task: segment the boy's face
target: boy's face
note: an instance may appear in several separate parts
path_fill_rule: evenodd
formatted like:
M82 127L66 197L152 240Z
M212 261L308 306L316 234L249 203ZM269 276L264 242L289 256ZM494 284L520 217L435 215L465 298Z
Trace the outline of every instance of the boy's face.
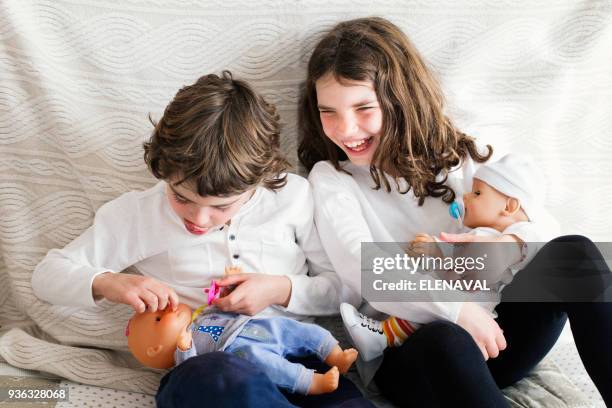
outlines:
M366 165L370 164L375 151L379 144L383 121L382 113L372 81L355 81L346 79L341 84L330 73L316 81L316 89L322 127L324 132L329 139L345 152L349 160L355 165Z
M221 227L229 222L229 221L251 197L255 189L248 190L243 193L236 195L224 197L210 196L202 197L188 188L190 184L186 183L178 185L173 185L173 180L169 180L166 189L167 198L173 211L181 218L187 231L194 235L202 235L214 228Z
M486 183L478 179L473 180L472 192L463 195L464 205L464 225L470 228L485 227L492 227L498 223L499 218L506 207L508 197L493 188Z

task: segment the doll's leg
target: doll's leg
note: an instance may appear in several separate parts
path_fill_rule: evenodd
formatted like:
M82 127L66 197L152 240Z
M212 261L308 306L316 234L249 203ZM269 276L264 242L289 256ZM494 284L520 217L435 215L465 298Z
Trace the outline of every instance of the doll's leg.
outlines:
M256 321L252 324L264 326L272 335L272 339L273 345L279 354L284 356L289 355L299 357L315 354L323 361L329 365L338 367L340 373L346 373L357 357L357 350L353 349L342 350L338 344L338 341L333 337L329 331L315 324L300 322L286 318L270 318Z
M338 368L334 367L324 374L315 373L314 370L306 369L303 365L288 361L284 356L277 354L269 344L263 343L244 337L239 336L234 341L225 351L234 354L243 358L254 364L266 374L274 384L293 393L308 394L312 395L326 393L334 391L338 387L339 377L339 373Z
M320 395L305 395L294 393L290 393L286 390L281 390L290 403L300 407L309 408L320 408L324 407L328 408L341 406L345 407L374 408L373 404L363 397L362 393L356 385L350 380L346 376L340 375L338 387L334 392ZM314 355L297 358L288 357L289 361L299 363L303 365L308 369L312 369L319 373L324 373L329 370L329 366Z
M353 348L342 350L339 345L336 345L328 355L325 359L324 362L330 366L337 367L340 373L346 374L350 368L357 358L358 354L357 350Z

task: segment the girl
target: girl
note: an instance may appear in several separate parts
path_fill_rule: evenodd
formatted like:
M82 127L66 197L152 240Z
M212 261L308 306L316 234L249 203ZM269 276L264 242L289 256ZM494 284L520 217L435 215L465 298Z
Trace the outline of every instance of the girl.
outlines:
M365 18L340 23L321 39L309 60L308 73L300 108L300 161L310 172L315 198L315 219L323 245L342 280L353 291L360 293L360 248L362 242L387 241L408 242L420 231L449 240L479 240L462 235L444 234L456 225L447 215L449 203L471 188L472 176L479 165L491 158L492 148L480 149L472 138L459 131L444 114L443 98L439 86L414 47L398 27L381 18ZM612 303L502 303L496 308L497 320L475 303L369 303L378 311L423 325L399 347L387 349L383 357L361 370L367 382L372 377L385 395L400 406L463 406L478 407L507 406L500 389L522 379L542 359L554 344L568 316L582 360L607 404L612 404L612 355L601 356L597 351L606 350L612 331ZM525 243L547 241L556 230L553 223L543 223L532 236L502 235L492 241L516 243L504 246L503 265L527 269L522 275L546 274L550 272L599 274L609 279L610 273L594 245L584 237L562 237L554 240L569 243L572 267L559 268L545 261L556 255L547 245L537 253L537 245ZM521 282L520 275L507 290Z

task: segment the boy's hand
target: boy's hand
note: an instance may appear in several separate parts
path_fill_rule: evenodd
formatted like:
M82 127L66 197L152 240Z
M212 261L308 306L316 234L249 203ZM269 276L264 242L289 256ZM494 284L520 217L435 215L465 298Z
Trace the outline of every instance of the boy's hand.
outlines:
M163 310L169 305L173 311L177 309L179 302L176 292L161 282L153 278L137 275L106 272L95 277L92 285L92 289L94 298L98 299L102 297L114 303L121 303L129 305L138 313L142 313L146 310L152 311Z
M192 333L188 326L186 330L182 330L180 334L177 342L177 346L181 351L185 351L189 350L192 346Z
M286 307L289 301L291 293L291 282L289 278L285 276L272 275L257 273L242 273L244 274L231 275L220 280L216 283L221 287L236 285L235 289L230 293L222 297L215 300L213 304L223 311L243 314L253 316L271 305L277 304Z

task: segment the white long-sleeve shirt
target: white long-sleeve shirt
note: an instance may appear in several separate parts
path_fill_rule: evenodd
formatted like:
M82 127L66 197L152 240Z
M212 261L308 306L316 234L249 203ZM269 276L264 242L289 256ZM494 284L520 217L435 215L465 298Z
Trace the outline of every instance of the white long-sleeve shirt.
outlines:
M361 242L407 242L413 239L416 233L423 232L435 236L442 232L462 232L456 221L448 215L448 205L439 198L428 197L422 206L418 206L418 200L411 190L405 194L400 194L392 183L392 191L388 192L383 189L374 190L368 166L356 166L347 161L341 164L351 175L336 170L330 162L318 162L308 176L313 188L315 204L315 220L322 242L335 269L344 283L354 292L361 295ZM418 323L426 323L441 319L456 322L461 306L460 302L368 302L377 311ZM452 187L458 197L467 191L471 191L473 175L479 164L467 157L462 166L449 173L447 184ZM558 234L559 226L551 217L547 217L547 222L537 223L532 228L512 231L525 243L546 241ZM539 249L539 245L527 245L524 259L514 267L519 270L530 261ZM402 178L400 185L403 190L407 183Z
M275 192L259 186L251 198L223 229L212 231L200 236L189 233L180 218L172 211L165 192L166 184L163 180L146 191L126 193L102 206L97 212L92 226L64 248L51 250L35 269L32 278L33 291L40 298L54 304L73 306L96 306L92 293L92 282L99 273L119 272L132 265L142 274L160 280L175 290L181 302L195 309L206 301L202 288L209 286L212 279L223 277L225 266L241 266L244 272L258 272L277 275L286 275L291 281L292 287L290 301L286 308L275 306L267 309L260 315L320 315L337 313L342 296L342 286L321 245L313 220L313 202L311 189L307 181L300 176L288 174L287 185Z

